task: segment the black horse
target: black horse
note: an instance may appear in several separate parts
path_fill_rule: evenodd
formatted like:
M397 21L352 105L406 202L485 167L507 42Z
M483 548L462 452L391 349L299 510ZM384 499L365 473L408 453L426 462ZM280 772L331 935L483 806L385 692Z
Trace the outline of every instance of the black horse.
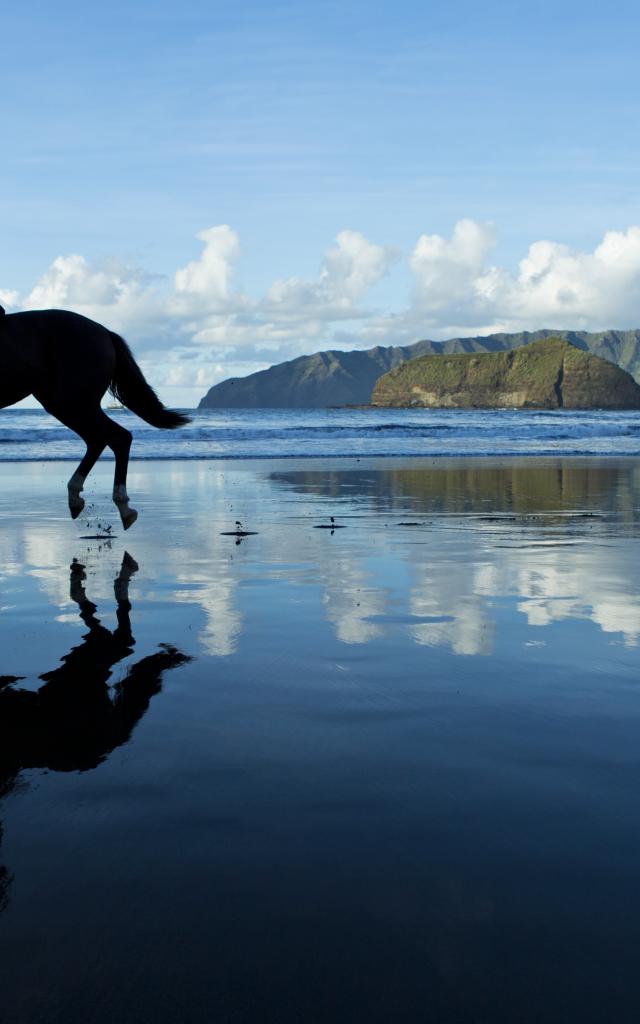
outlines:
M85 506L81 494L86 477L106 447L111 447L115 457L113 499L119 511L125 531L137 520L137 512L130 507L126 487L127 470L132 434L107 416L101 406L101 400L107 390L120 402L153 426L172 429L188 423L189 418L177 412L166 409L145 379L125 341L118 335L88 318L63 310L32 311L8 314L0 307L0 409L33 395L47 411L80 436L88 446L85 455L68 483L68 497L71 516L75 519Z

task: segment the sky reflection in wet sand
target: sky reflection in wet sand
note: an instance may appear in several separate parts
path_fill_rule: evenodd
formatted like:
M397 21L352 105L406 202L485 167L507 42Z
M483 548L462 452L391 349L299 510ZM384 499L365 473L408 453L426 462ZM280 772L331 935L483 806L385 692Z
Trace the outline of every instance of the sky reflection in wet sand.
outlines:
M64 516L64 465L4 467L0 514L0 715L15 725L1 755L4 835L0 852L0 944L7 973L8 1020L130 1021L146 1019L522 1021L576 1019L634 1020L639 995L632 949L637 940L637 734L640 717L635 687L640 659L640 466L635 460L409 461L133 465L129 487L142 516L132 533L101 545L79 537L109 516L107 469L95 474L85 520L73 525ZM67 708L80 706L68 681L76 666L85 717L75 724ZM237 521L258 533L241 541L220 534ZM74 753L74 728L87 736L83 758ZM125 549L137 565L122 586ZM314 530L332 516L345 530ZM123 717L120 732L112 730L114 707Z

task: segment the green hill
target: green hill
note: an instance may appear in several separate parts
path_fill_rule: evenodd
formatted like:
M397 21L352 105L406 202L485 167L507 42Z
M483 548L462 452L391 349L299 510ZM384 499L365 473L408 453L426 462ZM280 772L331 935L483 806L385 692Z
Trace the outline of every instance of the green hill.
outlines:
M640 330L620 331L611 330L597 333L541 330L514 334L496 334L484 337L455 338L444 342L425 340L406 346L376 347L368 350L346 352L334 350L303 356L242 378L231 378L213 386L200 402L200 408L246 408L269 407L314 408L349 404L364 405L369 403L374 385L380 376L404 362L429 354L443 354L508 351L545 338L558 337L569 341L574 345L619 365L640 380Z
M552 337L509 351L478 354L430 355L411 360L383 375L376 383L372 397L372 405L388 407L507 408L518 407L584 409L589 408L618 409L640 408L640 387L629 374L614 364L580 349L558 337Z

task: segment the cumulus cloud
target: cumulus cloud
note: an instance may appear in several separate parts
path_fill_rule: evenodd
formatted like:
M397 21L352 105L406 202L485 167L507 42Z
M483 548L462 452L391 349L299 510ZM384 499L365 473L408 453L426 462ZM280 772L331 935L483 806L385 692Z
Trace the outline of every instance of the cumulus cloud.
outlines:
M327 252L317 280L303 280L296 277L276 281L269 290L262 308L264 314L280 319L299 321L311 317L322 322L353 318L359 303L375 283L385 275L397 257L394 249L372 243L358 232L345 230L337 235L335 247Z
M490 263L489 257L496 240L494 226L463 219L456 224L450 238L425 234L419 238L407 261L415 279L409 304L398 312L372 317L360 328L358 340L374 344L407 342L427 337L439 340L458 336L550 328L587 330L640 326L640 226L633 226L624 231L609 231L591 253L581 251L552 240L533 241L515 271Z
M196 237L204 243L204 248L199 258L190 262L184 267L176 271L174 281L177 296L187 295L192 299L196 297L200 298L205 306L217 308L226 304L230 297L233 266L240 256L240 243L237 233L227 225L221 225L200 232Z
M14 290L2 289L0 287L0 303L3 307L10 311L19 305L20 297L18 292Z
M492 224L481 224L465 218L456 223L450 240L438 235L421 234L409 259L409 265L415 276L413 303L416 311L422 310L432 317L436 315L453 318L467 315L476 304L474 300L477 295L475 284L484 269L486 258L495 243L495 230Z
M626 231L609 231L592 253L581 252L555 242L542 240L533 243L519 265L518 273L514 276L498 268L490 268L478 277L476 284L494 318L518 325L525 324L535 327L546 325L568 328L599 329L616 326L636 326L640 320L640 227L632 226Z
M251 372L276 362L327 347L360 348L375 344L407 343L426 337L439 338L546 327L589 329L640 326L640 225L606 233L593 251L579 251L553 239L535 240L514 270L490 262L497 236L493 225L463 218L454 225L450 236L422 233L404 261L413 278L409 293L393 312L368 308L371 291L400 259L394 248L374 242L355 230L342 230L322 258L316 277L291 276L273 281L262 296L250 296L236 284L235 273L241 254L240 238L230 225L216 225L200 232L201 253L167 277L113 262L91 263L79 254L57 256L28 293L21 295L9 287L0 287L0 302L10 310L56 306L72 309L103 322L128 337L152 371L155 384L201 390L227 376Z
M66 308L106 323L115 330L134 333L139 337L156 330L163 314L159 288L161 277L143 270L114 263L98 266L89 264L80 254L56 257L29 293L13 304L25 309Z
M632 226L626 231L609 231L593 252L583 252L551 240L540 240L531 244L516 273L500 267L487 265L487 256L493 244L493 228L462 220L456 226L450 241L434 236L422 236L411 257L411 265L418 280L416 301L410 313L423 313L440 332L462 323L469 323L485 334L493 330L520 330L547 327L595 330L618 326L636 326L640 321L640 227Z

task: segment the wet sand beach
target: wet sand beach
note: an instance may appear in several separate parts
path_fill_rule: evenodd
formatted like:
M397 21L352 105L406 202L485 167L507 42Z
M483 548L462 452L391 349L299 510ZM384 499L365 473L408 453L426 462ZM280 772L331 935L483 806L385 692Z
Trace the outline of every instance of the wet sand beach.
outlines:
M65 506L69 463L0 465L0 1017L4 1024L138 1024L142 1022L436 1022L440 1024L636 1021L640 1010L637 952L640 935L640 691L640 460L631 458L363 459L133 462L128 487L140 521L125 535L109 499L112 467L102 463L88 481L86 514L72 524Z

